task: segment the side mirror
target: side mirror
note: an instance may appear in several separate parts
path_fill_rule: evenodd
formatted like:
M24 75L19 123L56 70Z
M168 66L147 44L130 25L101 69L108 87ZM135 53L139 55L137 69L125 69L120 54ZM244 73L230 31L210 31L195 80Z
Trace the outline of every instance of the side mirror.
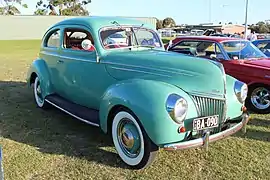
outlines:
M95 49L92 43L89 39L86 39L82 41L81 45L84 50L89 50L94 48L95 51Z
M100 62L100 58L97 51L95 47L89 39L86 39L82 41L81 45L84 50L89 51L95 51L97 60L97 62Z

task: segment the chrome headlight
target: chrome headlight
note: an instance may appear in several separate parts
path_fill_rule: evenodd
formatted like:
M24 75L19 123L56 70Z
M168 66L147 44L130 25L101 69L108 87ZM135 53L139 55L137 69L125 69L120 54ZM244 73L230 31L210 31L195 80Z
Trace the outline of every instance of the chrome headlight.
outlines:
M242 82L237 80L238 81L235 81L234 87L234 91L237 98L240 103L244 103L247 97L248 89L247 85L246 84Z
M188 106L188 104L186 100L182 97L176 94L172 94L167 98L166 107L167 111L172 119L177 123L181 124L184 120L187 114Z

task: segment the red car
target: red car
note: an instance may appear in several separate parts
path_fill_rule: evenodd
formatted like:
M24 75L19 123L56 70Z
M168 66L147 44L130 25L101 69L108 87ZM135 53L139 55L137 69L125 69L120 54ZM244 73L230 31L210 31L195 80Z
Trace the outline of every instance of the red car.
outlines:
M211 60L214 60L222 63L225 69L226 74L230 75L241 81L247 83L249 87L248 96L246 100L246 106L252 111L259 113L270 113L270 59L255 46L249 41L241 39L224 37L204 36L181 36L173 40L169 43L164 46L169 51L175 52L192 56L195 56Z

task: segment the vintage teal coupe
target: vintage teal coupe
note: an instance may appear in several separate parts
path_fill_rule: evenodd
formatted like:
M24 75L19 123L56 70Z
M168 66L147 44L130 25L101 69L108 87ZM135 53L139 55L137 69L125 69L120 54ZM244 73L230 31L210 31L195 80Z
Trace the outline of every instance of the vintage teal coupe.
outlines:
M247 95L247 85L225 74L223 66L219 63L166 51L159 36L152 26L133 19L114 17L79 17L64 20L50 27L43 37L39 57L33 61L28 73L27 81L33 88L35 102L39 108L45 108L51 105L88 124L99 127L106 133L110 134L116 149L121 159L128 165L134 168L143 168L152 163L160 147L170 151L204 146L208 148L208 143L221 139L245 128L249 116L243 104Z

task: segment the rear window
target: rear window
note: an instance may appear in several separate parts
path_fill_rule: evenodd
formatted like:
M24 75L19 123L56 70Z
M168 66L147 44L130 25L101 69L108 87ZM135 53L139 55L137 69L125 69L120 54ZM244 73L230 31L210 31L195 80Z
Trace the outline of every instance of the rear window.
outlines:
M60 47L60 30L58 30L60 29L56 30L49 34L45 42L45 47L49 47L56 48Z

